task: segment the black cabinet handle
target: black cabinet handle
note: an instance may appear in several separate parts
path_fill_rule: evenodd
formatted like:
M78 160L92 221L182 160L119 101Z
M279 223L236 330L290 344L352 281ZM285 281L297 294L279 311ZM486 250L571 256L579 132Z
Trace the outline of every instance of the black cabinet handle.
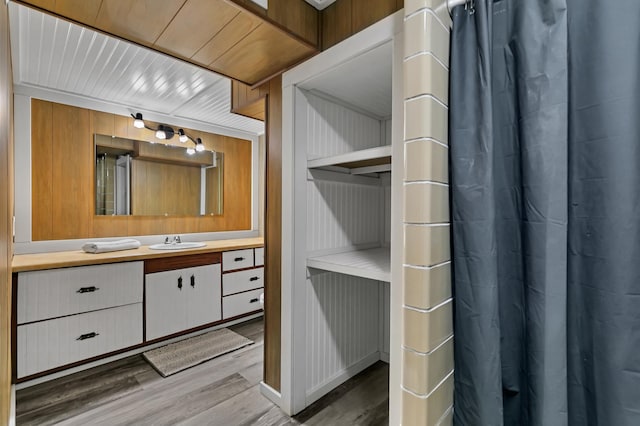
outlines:
M183 286L182 283L183 280L182 277L179 277L178 280L178 288L181 290Z
M235 262L239 262L245 260L245 258L243 257L238 257L234 258L234 260Z
M257 298L253 298L255 299L251 299L250 302L251 303L256 303L260 300Z
M93 338L99 335L99 333L94 332L90 332L92 333L83 334L79 336L76 340L78 340L80 341L88 339Z
M85 293L94 292L98 290L99 290L99 288L94 286L89 286L91 287L82 287L76 291L78 292L76 293Z
M195 288L195 277L193 274L190 279L190 284L192 288Z
M259 277L255 276L253 277L252 278L251 276L250 281L255 281L259 280Z

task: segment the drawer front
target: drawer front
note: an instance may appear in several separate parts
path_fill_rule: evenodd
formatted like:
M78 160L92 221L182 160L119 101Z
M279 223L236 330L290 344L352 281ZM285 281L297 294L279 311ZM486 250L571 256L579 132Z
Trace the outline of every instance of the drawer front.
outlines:
M223 271L227 271L253 267L254 265L253 249L243 249L245 250L240 250L225 252L224 251L222 259L223 265Z
M247 292L223 297L223 319L227 319L250 312L256 311L262 309L259 300L260 294L263 293L263 289L257 289Z
M264 281L263 277L264 273L264 268L258 268L224 274L223 279L223 296L264 287Z
M254 254L255 258L255 266L263 266L264 264L264 249L265 248L261 247L259 248L255 248Z
M18 274L18 286L17 319L19 324L112 307L141 302L143 293L143 261L67 268L48 270L24 272Z
M24 377L64 365L142 343L142 303L134 304L24 325L17 327L17 372L18 378ZM93 338L91 333L98 333Z

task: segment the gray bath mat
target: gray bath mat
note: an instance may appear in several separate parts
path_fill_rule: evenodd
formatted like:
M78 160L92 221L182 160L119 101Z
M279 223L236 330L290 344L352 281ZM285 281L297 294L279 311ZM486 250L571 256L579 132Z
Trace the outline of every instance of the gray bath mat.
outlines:
M143 353L144 358L164 377L171 375L188 368L199 364L221 355L231 352L253 343L253 341L242 336L226 328L223 328L177 342L152 350Z

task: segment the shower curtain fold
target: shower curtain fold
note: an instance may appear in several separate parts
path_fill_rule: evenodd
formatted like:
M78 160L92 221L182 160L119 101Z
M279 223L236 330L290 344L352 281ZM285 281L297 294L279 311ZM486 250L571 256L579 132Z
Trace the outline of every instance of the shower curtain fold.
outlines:
M640 80L640 2L621 1L626 7L612 7L596 0L475 1L475 15L456 7L451 36L450 101L450 140L451 202L455 305L455 421L456 425L639 425L640 421L640 293Z

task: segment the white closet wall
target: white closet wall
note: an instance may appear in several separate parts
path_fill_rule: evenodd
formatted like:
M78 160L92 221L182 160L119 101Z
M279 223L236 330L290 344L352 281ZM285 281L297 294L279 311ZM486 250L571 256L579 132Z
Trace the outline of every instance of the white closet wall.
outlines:
M378 119L355 111L347 107L308 92L302 92L304 101L300 102L296 113L306 114L306 125L307 155L308 159L331 156L379 146L382 144L381 123Z
M381 281L309 268L306 283L299 283L306 286L306 314L307 358L306 399L309 404L348 378L380 359L388 360L389 310L388 284ZM348 174L329 167L324 170L308 169L306 191L307 212L306 245L307 256L311 257L390 245L390 232L391 191L389 173L360 176ZM307 161L378 147L390 141L390 120L376 117L339 102L317 94L299 89L296 99L296 132L298 146L305 143Z
M311 291L307 291L307 344L308 352L307 389L307 398L313 400L335 387L334 380L349 372L353 368L359 369L360 363L369 365L379 359L379 329L385 317L380 315L379 306L380 295L378 283L370 280L331 272L312 272L308 281ZM324 389L329 384L330 389Z
M402 14L396 14L283 74L283 256L282 273L283 315L281 407L289 414L297 413L351 377L379 360L388 362L396 356L395 351L390 355L390 325L399 318L389 310L393 299L400 300L391 281L401 273L401 268L391 266L391 259L403 246L397 242L401 231L394 225L402 215L401 180L396 179L396 172L403 176L400 123L403 121L401 103L393 102L395 96L401 96L402 55L393 56L403 48L394 38L402 29ZM263 387L263 395L274 395L269 389Z
M339 251L357 246L379 246L383 237L380 227L385 212L381 208L384 194L381 187L356 182L350 183L329 180L332 176L312 171L310 175L323 175L323 179L314 177L307 182L307 213L308 217L307 238L307 252L311 254L317 251L325 253Z

